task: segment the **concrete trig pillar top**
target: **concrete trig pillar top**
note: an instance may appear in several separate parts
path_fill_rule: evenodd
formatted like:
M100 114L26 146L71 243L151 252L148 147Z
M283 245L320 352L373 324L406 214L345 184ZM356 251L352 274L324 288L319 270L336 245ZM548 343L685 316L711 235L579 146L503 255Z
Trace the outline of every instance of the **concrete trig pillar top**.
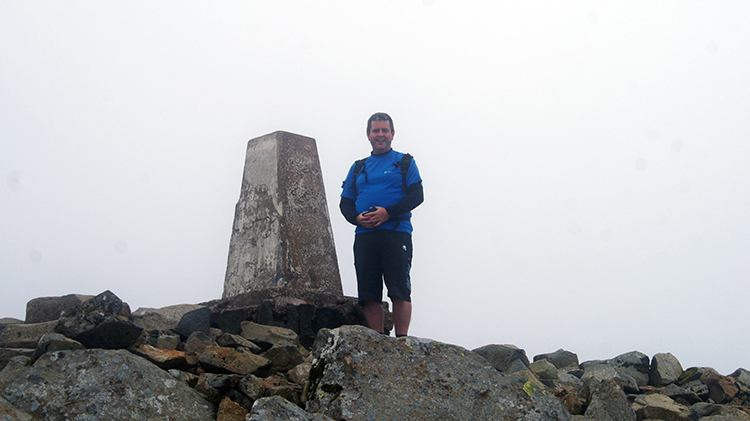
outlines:
M320 165L315 139L282 131L278 131L248 141L240 198L235 209L235 216L230 243L223 298L274 287L284 287L294 291L343 295L342 287Z

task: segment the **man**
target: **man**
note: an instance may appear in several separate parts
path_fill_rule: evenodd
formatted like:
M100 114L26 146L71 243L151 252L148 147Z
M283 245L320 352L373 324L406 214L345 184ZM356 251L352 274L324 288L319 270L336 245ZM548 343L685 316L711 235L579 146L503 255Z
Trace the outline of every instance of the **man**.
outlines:
M417 167L411 156L392 150L391 145L395 132L391 117L384 113L376 113L369 118L367 125L367 137L373 150L370 156L353 164L342 186L340 209L345 218L356 227L355 234L354 251L359 303L363 306L368 327L384 334L384 310L382 304L383 280L393 304L394 325L397 337L407 335L412 314L410 273L412 254L412 225L410 221L411 211L423 202L422 181Z

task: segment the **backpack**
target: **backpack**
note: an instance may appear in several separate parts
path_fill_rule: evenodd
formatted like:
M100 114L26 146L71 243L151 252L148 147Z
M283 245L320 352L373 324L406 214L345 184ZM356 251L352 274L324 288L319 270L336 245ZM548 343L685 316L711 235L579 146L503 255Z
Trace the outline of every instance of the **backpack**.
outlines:
M402 180L402 192L406 194L407 188L407 175L411 162L413 158L409 153L404 153L401 160L402 161L394 163L395 168L400 166L401 170ZM367 158L365 158L355 161L353 174L354 173L353 181L351 187L355 192L356 196L357 189L356 182L359 174L364 172L365 178L365 182L367 182L367 173L365 169L365 162Z

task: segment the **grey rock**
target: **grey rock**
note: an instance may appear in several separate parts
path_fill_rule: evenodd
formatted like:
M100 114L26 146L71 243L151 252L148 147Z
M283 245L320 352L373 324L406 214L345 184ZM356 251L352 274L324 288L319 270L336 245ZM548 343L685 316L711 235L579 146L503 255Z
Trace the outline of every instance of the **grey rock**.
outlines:
M274 346L283 346L287 345L300 346L299 337L293 330L280 327L262 325L252 322L246 321L241 323L241 336L251 341L260 347L264 352Z
M238 352L233 348L214 346L208 346L199 357L200 365L210 371L215 371L245 375L257 372L260 369L271 366L271 361L263 357L250 353L244 353Z
M26 315L25 319L26 323L39 323L58 320L62 312L76 307L89 299L94 297L90 295L70 294L65 296L53 297L43 297L35 298L26 303Z
M288 371L304 361L304 358L300 350L300 347L292 345L287 345L279 346L277 345L262 353L261 356L271 361L274 368L280 371Z
M181 338L178 334L170 330L161 330L157 332L156 347L158 348L168 350L177 350L181 342Z
M529 369L537 375L542 381L547 380L554 380L558 378L558 374L557 369L549 360L543 359L539 359L530 364Z
M527 370L530 364L524 350L512 345L507 345L489 344L473 350L476 353L484 358L497 370L501 372L508 372L512 373L518 371ZM515 362L518 361L523 364L523 369Z
M278 396L272 396L256 400L246 421L277 421L281 420L296 421L335 421L324 414L311 414L306 412L296 405Z
M679 379L683 372L683 370L679 360L670 353L658 353L652 357L649 375L649 384L658 387L665 386L669 384L674 383Z
M0 373L0 391L4 390L9 385L18 377L26 371L32 364L32 360L27 356L17 356L10 359L10 360Z
M223 299L250 291L274 287L288 287L294 290L323 291L342 296L343 292L317 149L314 139L281 131L272 133L248 141L240 197L236 205L223 292Z
M690 407L690 417L692 420L711 421L750 421L750 414L748 414L748 408L733 407L733 406L701 402L695 404Z
M48 333L54 333L55 326L57 325L57 321L48 321L48 322L25 324L13 324L7 325L0 335L0 347L5 348L20 348L35 349L41 337Z
M68 338L61 334L55 333L47 333L41 337L35 350L31 358L34 362L42 355L47 352L64 350L85 349L85 348L81 343Z
M189 312L204 306L193 304L180 304L159 308L139 308L131 314L133 322L145 330L150 331L172 330L176 327L184 315Z
M214 412L210 405L193 390L154 365L124 350L89 349L85 350L57 351L46 353L3 391L2 396L15 407L42 419L59 420L146 420L165 419L168 415L170 420L214 420Z
M673 383L669 385L660 389L659 388L659 393L669 397L674 400L674 401L683 405L690 406L694 404L703 401L696 393L692 391L676 385Z
M588 418L599 421L636 421L636 415L630 405L626 396L614 379L604 379L591 386L591 399L584 415Z
M293 382L302 385L308 381L309 375L313 364L307 362L303 362L290 370L286 374L288 379Z
M36 420L38 419L31 416L31 415L25 412L19 410L12 405L6 400L0 396L0 420L6 421L27 421Z
M460 347L412 337L394 339L360 326L344 326L337 329L320 331L314 347L314 359L306 407L308 412L321 413L338 420L393 420L398 419L421 420L466 420L471 419L494 420L570 420L570 415L557 398L520 376L500 373L477 354Z
M611 360L609 360L614 366L617 372L632 377L640 388L649 384L649 356L637 351L633 351L618 356Z
M558 369L564 368L572 366L578 366L579 364L578 356L574 353L562 349L558 349L558 350L552 353L542 354L535 356L534 359L535 362L539 360L546 360L553 364Z
M636 414L638 420L647 420L651 419L656 420L681 421L692 421L689 417L691 412L689 408L675 402L670 398L664 395L656 393L648 395L637 395L632 405L632 407Z
M264 390L263 383L261 379L253 375L246 375L239 381L238 388L241 392L251 399L256 400L263 396Z
M750 387L750 371L743 368L739 368L729 375L734 378L738 382L746 387Z
M106 291L72 309L64 311L56 326L55 331L79 342L88 348L96 348L113 349L126 348L134 344L139 339L143 329L128 319L130 312L122 301L110 291Z
M7 364L15 358L18 357L30 358L34 354L34 349L28 349L6 348L0 348L0 370L6 367Z
M199 307L184 314L177 325L173 330L175 331L184 337L187 337L194 332L201 332L209 335L210 320L211 314L209 307Z
M262 349L254 343L249 340L242 337L243 336L236 335L229 333L225 333L218 337L216 341L219 346L229 347L233 348L242 347L246 348L252 352L258 354L262 352Z
M212 346L217 346L217 343L204 333L200 332L194 332L186 339L184 346L184 351L186 355L193 356L198 356L204 352L207 347Z

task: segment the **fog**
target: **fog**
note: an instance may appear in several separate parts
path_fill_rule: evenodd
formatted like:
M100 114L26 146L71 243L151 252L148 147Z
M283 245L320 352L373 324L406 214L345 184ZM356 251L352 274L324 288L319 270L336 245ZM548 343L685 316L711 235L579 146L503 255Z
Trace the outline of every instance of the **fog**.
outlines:
M452 2L426 0L373 2L123 2L0 2L0 280L0 317L24 318L26 302L37 297L111 290L135 309L206 301L221 297L235 204L239 196L247 140L281 129L316 138L345 294L356 295L352 253L353 229L337 211L341 184L352 162L369 154L365 120L376 111L389 112L395 123L394 149L413 154L424 179L425 202L414 211L413 316L411 334L474 348L491 343L514 344L533 356L562 348L577 353L580 361L611 358L635 350L648 354L671 351L685 367L710 366L725 374L750 365L746 327L750 244L750 42L750 4L739 2L636 1L619 4L595 2Z

